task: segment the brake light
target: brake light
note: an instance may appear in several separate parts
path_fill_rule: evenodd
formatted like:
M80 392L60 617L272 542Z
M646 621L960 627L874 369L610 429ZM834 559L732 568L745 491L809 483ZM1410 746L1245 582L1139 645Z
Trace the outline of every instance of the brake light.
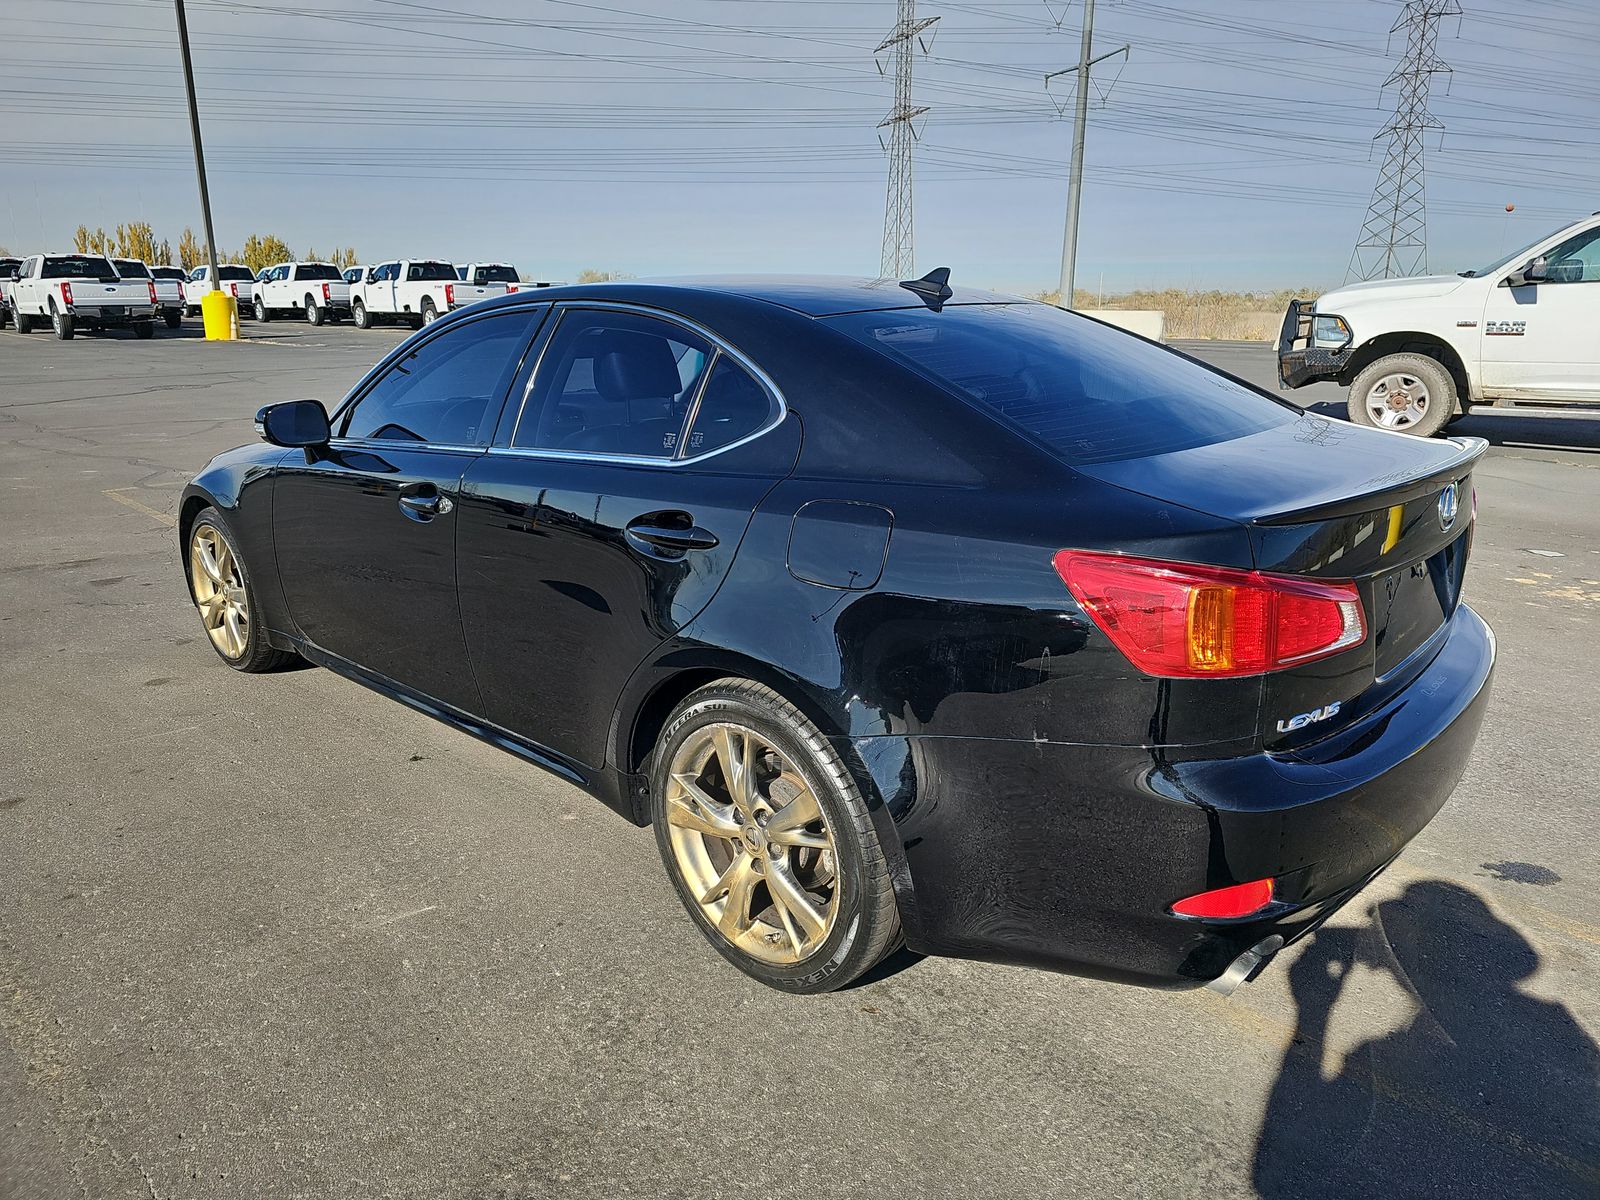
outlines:
M63 281L60 286L63 302L69 306L73 304L73 297L70 283Z
M330 285L326 282L322 282L321 289L324 302L326 304L331 302Z
M519 285L516 283L509 283L507 286L507 294L513 294L519 291Z
M1273 880L1269 878L1199 893L1171 904L1170 911L1179 916L1222 919L1244 917L1260 911L1272 902L1274 889Z
M444 290L447 307L453 307L455 302L454 292L454 288L453 284L447 283Z
M238 291L238 286L237 282L231 282L229 286L230 288L230 293L233 298L237 299Z
M1097 625L1137 669L1154 676L1219 678L1261 674L1315 661L1365 642L1367 628L1356 584L1063 549L1054 556L1054 568Z
M155 306L159 303L156 286L153 280L147 281L148 285L150 303Z

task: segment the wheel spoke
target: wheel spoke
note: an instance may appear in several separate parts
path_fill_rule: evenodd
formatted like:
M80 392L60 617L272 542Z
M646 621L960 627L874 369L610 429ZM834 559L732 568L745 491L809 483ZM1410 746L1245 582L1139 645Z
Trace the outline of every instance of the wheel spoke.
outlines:
M200 606L205 627L212 630L216 629L221 623L227 607L223 597L219 592L200 602Z
M825 834L812 833L804 827L822 819L822 812L814 795L809 788L802 791L786 804L771 815L765 826L767 837L782 845L827 850L830 842Z
M727 807L719 804L701 788L693 776L688 774L676 774L671 778L683 791L683 796L669 797L667 804L667 817L670 824L711 836L731 840L740 837L740 827Z
M728 726L718 726L715 731L715 743L730 797L736 806L748 814L753 803L751 761L751 739L746 731L737 731L737 746L735 730Z
M220 589L225 583L216 554L216 543L208 538L203 538L196 543L198 556L202 569L209 580Z
M754 871L753 860L741 853L713 886L720 886L726 881L727 897L722 914L717 923L718 930L732 942L751 927L752 920L749 909L753 892L761 877Z
M245 634L242 624L241 613L237 608L227 607L226 612L225 623L231 656L236 656L242 653L245 645Z
M767 872L768 887L775 903L781 909L787 911L802 928L809 939L820 936L826 928L826 917L815 905L787 868L775 863Z

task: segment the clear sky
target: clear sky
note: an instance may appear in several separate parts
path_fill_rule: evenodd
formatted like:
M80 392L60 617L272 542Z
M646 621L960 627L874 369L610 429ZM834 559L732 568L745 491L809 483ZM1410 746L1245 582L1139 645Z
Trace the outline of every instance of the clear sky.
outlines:
M749 271L877 273L886 169L875 126L891 105L892 78L879 73L872 51L895 21L893 0L188 0L219 243L232 249L250 233L277 233L297 249L353 244L365 262L406 255L509 260L539 278L569 279L586 267L650 274ZM1105 66L1093 98L1078 285L1269 288L1340 283L1381 161L1370 145L1391 101L1380 90L1404 43L1388 43L1399 0L1099 0L1096 51L1132 43L1127 67ZM69 245L73 228L145 218L174 243L185 224L201 229L170 0L0 0L0 242L15 251ZM916 158L917 266L951 265L959 279L1018 291L1053 287L1058 271L1070 130L1070 79L1044 90L1043 76L1077 60L1080 0L920 0L918 15L940 17L916 78L916 101L929 105ZM1430 262L1435 270L1476 266L1600 205L1600 0L1461 0L1464 16L1446 21L1438 50L1455 74L1436 78L1434 112L1447 128L1428 139Z

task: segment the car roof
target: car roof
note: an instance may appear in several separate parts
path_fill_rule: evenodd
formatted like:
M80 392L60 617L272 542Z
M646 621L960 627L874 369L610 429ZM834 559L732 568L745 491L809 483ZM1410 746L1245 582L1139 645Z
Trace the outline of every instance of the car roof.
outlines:
M662 304L676 296L685 298L721 296L766 302L812 317L823 317L852 312L923 308L924 301L895 280L823 276L729 275L725 276L677 277L557 286L514 294L522 300L536 296L541 302L568 299L603 299ZM1021 298L972 288L958 287L944 305L1031 303Z

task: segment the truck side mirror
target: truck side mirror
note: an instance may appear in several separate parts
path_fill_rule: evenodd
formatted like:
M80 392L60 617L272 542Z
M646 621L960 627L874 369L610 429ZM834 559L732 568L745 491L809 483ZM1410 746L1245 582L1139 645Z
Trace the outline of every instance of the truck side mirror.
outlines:
M1508 285L1513 288L1532 285L1549 281L1547 257L1539 256L1511 274L1506 281Z

